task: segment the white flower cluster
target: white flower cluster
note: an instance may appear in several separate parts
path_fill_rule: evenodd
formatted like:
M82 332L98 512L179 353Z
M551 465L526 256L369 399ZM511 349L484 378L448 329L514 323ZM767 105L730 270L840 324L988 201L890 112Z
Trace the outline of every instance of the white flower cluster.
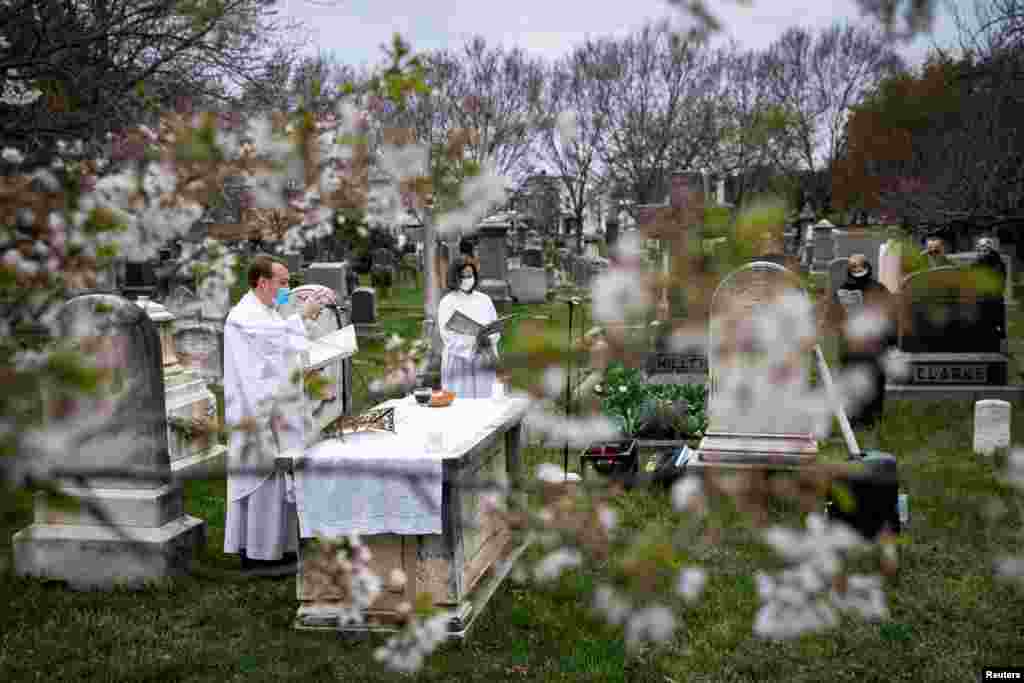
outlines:
M637 268L613 266L595 277L591 285L591 312L595 320L601 323L619 323L645 315L652 305L651 294L640 279L641 271Z
M619 427L613 422L604 416L590 416L582 418L568 418L554 414L537 405L533 405L528 410L524 418L524 424L531 433L539 435L548 442L557 443L568 442L569 446L575 448L582 448L596 441L616 439L620 436Z
M0 155L3 159L3 160L9 163L17 165L21 164L24 160L23 154L15 148L9 147L5 147Z
M424 619L414 619L397 635L388 640L386 644L374 651L375 659L394 670L406 673L414 673L421 668L425 658L435 651L438 646L444 641L448 631L448 625L454 615L446 610Z
M14 69L7 69L5 77L0 82L0 103L10 106L26 106L35 102L44 94L39 90L22 79L18 78L18 71Z
M609 585L601 585L594 592L594 609L598 612L613 626L624 625L626 633L626 646L633 651L645 642L664 642L672 638L677 626L675 616L667 606L655 605L640 609L635 609L628 599L620 595Z
M478 222L497 206L505 201L508 180L503 176L497 174L492 164L485 163L479 175L468 179L460 185L460 194L461 208L447 212L439 217L436 223L437 234L441 236L452 235L457 233L472 234L478 226Z
M758 593L762 604L755 621L754 633L763 637L783 639L834 627L838 622L838 611L857 612L867 619L882 619L888 615L881 579L877 576L853 575L845 577L845 588L840 592L834 586L842 568L842 553L864 544L856 532L844 524L827 522L820 514L809 514L806 533L775 526L765 532L765 540L781 557L799 564L774 576L759 572L756 576Z
M580 566L582 562L582 557L578 551L566 548L558 548L545 556L534 568L534 575L539 581L546 582L557 580L564 571Z
M1015 581L1024 587L1024 556L1006 556L996 561L996 571L997 575L1008 581ZM1008 456L1006 479L1008 483L1024 491L1024 448L1013 448Z
M372 570L369 565L373 555L368 547L362 543L358 535L350 535L348 539L348 547L338 551L336 558L339 567L348 577L349 599L339 613L339 627L354 624L362 624L364 620L364 610L370 607L380 594L382 589L381 579Z

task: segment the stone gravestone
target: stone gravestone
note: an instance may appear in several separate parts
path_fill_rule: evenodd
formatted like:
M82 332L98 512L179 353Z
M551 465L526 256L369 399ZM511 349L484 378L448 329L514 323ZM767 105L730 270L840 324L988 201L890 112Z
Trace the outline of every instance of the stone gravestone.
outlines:
M360 287L353 292L351 299L351 320L354 325L358 338L373 339L380 338L384 335L377 321L376 297L374 288Z
M121 292L125 297L132 298L139 296L155 296L158 284L155 263L151 261L145 262L125 262L124 267L124 280L121 286Z
M605 221L606 233L605 240L609 250L614 248L618 241L620 230L620 224L616 218L610 218Z
M304 285L322 285L334 291L338 300L333 303L342 302L348 298L347 275L348 267L345 262L336 262L332 263L311 263L304 272Z
M544 257L542 248L532 245L523 250L521 258L521 267L544 268Z
M827 272L829 264L835 256L835 242L834 237L835 225L824 219L813 226L813 260L810 265L811 272L820 273Z
M489 295L497 307L511 301L508 279L507 253L506 235L512 224L503 219L486 220L480 224L478 252L480 263L480 277L479 290Z
M833 295L842 285L846 281L848 274L848 270L849 258L845 256L833 259L829 264L828 269L829 280L828 278L828 288L827 293L829 302L831 302Z
M706 353L695 350L680 352L657 350L647 356L646 365L647 382L654 385L663 384L705 384L708 377L708 365Z
M518 303L543 303L547 301L548 283L547 271L541 267L523 267L516 268L510 267L508 271L508 281L511 295L515 298Z
M1007 306L1016 306L1013 290L1014 275L1013 264L1013 258L1006 254L1000 253L999 255L1006 269L1006 277L1004 295L1004 301ZM962 252L949 254L948 257L954 265L970 266L977 262L980 257L980 253L976 251Z
M64 338L79 340L115 375L104 398L112 401L80 399L77 416L95 419L106 412L113 418L121 410L131 417L116 438L95 436L60 465L85 468L142 469L156 475L151 480L115 475L90 477L83 482L60 486L67 494L92 501L120 530L105 527L86 506L79 510L49 509L43 497L37 497L33 524L15 534L12 540L17 575L63 580L75 588L141 587L149 581L187 572L196 549L205 544L205 522L184 514L183 495L179 484L172 482L166 428L166 409L160 341L155 324L143 310L124 298L99 293L74 297L63 306L58 318Z
M807 296L797 276L783 266L767 262L752 262L725 276L712 296L708 343L709 392L708 407L709 428L698 449L695 466L787 468L813 463L817 455L817 442L814 436L814 417L793 406L803 402L795 400L809 389L808 363L798 356L777 371L783 379L771 381L771 393L779 400L768 405L763 402L744 402L741 398L754 388L749 382L764 381L771 376L762 365L768 352L777 349L718 346L726 339L731 340L785 295Z
M136 304L145 311L157 326L160 338L163 363L169 456L172 473L179 476L194 468L212 465L226 454L226 448L217 441L215 433L219 424L216 398L207 386L210 379L194 368L182 365L176 352L175 333L175 316L166 307L140 296Z
M292 274L300 273L302 269L303 258L302 254L294 253L289 253L282 256L289 271L290 276Z
M953 388L957 385L979 385L1002 386L1007 384L1008 357L1000 351L1005 334L999 316L992 316L993 298L979 295L970 270L954 266L945 266L913 273L905 278L900 289L899 351L910 366L909 384Z

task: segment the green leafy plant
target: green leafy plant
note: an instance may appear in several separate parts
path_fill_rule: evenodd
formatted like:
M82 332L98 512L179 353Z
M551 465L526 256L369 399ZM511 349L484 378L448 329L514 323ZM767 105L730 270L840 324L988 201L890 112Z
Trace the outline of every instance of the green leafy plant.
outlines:
M604 381L596 390L601 396L602 411L610 418L619 422L624 435L672 439L701 436L707 428L707 420L705 408L706 389L703 385L691 384L678 384L652 385L645 382L643 374L639 369L626 367L620 364L613 364L606 370Z

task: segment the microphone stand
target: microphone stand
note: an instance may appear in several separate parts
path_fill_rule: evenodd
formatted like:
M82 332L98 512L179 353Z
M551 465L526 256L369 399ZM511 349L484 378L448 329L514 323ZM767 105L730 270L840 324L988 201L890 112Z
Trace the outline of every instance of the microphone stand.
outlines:
M567 424L571 414L571 360L573 336L573 314L575 305L581 302L575 298L570 298L566 302L569 306L569 330L568 353L566 361L566 400L565 413L567 420ZM568 438L566 438L563 451L563 473L564 481L568 480L569 447Z

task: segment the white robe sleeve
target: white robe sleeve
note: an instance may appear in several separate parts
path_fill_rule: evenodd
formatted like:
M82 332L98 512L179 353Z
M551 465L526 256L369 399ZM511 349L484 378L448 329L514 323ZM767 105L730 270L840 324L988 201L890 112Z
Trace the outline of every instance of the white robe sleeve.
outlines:
M449 293L443 297L439 305L438 314L439 334L444 348L449 355L467 359L472 358L476 351L476 342L473 336L451 332L446 329L447 323L458 308L458 302L455 293ZM471 312L464 312L475 319Z
M485 313L484 318L481 322L485 325L495 321L498 317L497 312L492 300L488 295L481 293L484 299L486 312ZM497 352L498 344L501 337L500 333L495 333L489 336L492 344L492 348Z

